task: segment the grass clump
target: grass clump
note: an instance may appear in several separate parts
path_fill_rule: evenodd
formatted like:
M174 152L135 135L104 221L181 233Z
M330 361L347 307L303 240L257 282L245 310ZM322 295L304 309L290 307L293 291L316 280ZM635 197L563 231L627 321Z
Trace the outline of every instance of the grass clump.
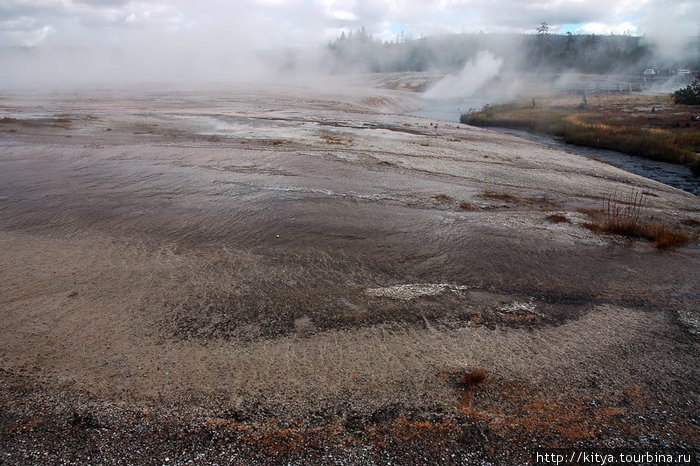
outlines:
M474 210L474 205L471 203L467 201L464 201L460 202L460 208L463 210Z
M439 202L444 203L450 203L454 202L454 198L446 194L439 194L432 197Z
M569 223L568 219L565 215L557 213L556 214L552 214L547 216L546 219L551 222L554 223Z
M689 234L682 230L678 229L666 224L659 224L661 225L650 226L647 234L651 239L652 237L655 244L658 249L671 249L689 244L691 239Z
M586 213L592 220L581 225L596 233L605 233L623 236L631 238L641 238L654 242L657 248L663 250L675 248L689 244L692 239L691 235L682 228L665 223L660 223L652 218L642 218L642 212L646 204L646 193L633 193L627 199L621 200L609 195L604 201L604 206L603 210L587 209L578 209L579 212Z
M481 384L486 381L487 374L485 370L481 369L476 369L466 372L460 376L457 382L463 388L468 389L476 386Z
M604 228L605 232L627 236L642 236L643 228L639 221L642 210L646 203L647 196L645 194L636 192L631 195L627 201L619 201L610 196L604 201L604 213L605 217Z

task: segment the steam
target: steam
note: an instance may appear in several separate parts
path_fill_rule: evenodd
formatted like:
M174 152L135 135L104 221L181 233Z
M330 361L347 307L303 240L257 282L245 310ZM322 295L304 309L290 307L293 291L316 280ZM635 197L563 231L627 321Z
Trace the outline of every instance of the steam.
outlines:
M468 61L462 70L456 75L448 75L439 81L425 92L424 97L431 99L454 99L470 97L481 89L497 76L503 64L503 60L494 56L491 52L485 51L480 51L473 59Z
M700 37L700 26L697 20L700 16L700 2L676 1L674 7L664 4L654 3L649 6L649 13L642 21L645 41L655 49L657 61L664 62L686 62L684 67L688 67L690 63L700 61L700 50L698 46L698 37ZM694 17L696 20L687 20Z
M700 3L696 0L653 0L614 2L607 0L587 0L584 5L578 0L542 0L544 7L534 9L522 0L428 2L410 1L410 8L392 0L204 0L197 2L181 0L8 0L0 4L0 89L27 88L41 89L128 86L136 84L177 83L187 86L224 83L259 83L295 79L315 86L324 83L329 73L347 75L360 72L395 71L454 72L425 93L427 97L453 99L468 98L487 90L510 85L503 78L498 86L488 86L505 73L540 72L537 53L532 53L535 28L543 21L550 21L552 32L564 32L564 26L583 23L582 32L598 26L620 38L619 29L641 32L644 38L638 63L625 63L620 72L636 73L648 67L700 69L699 25ZM584 48L585 35L574 35L578 57L555 71L592 72L580 66L600 61L591 50L614 61L613 51L626 47L622 42L597 40L609 34L597 33ZM349 38L331 52L323 44L331 43L342 35ZM639 37L627 36L630 49L638 45ZM619 24L614 32L608 25ZM482 29L488 34L475 34Z

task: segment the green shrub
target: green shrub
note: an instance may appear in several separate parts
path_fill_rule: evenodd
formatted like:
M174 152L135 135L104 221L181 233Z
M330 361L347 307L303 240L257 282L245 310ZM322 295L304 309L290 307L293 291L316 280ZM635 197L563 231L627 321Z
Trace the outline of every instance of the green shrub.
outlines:
M674 92L673 97L676 104L696 105L700 105L700 82L696 79L689 85L684 88L678 90Z

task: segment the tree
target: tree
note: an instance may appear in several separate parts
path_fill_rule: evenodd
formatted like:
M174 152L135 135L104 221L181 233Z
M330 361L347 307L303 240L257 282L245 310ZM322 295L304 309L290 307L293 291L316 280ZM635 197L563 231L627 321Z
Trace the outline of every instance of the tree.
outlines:
M673 93L674 99L675 104L700 105L700 82L696 78L691 84L684 88L679 89Z
M537 63L541 65L547 56L551 55L551 48L549 34L549 27L547 22L542 22L537 29Z

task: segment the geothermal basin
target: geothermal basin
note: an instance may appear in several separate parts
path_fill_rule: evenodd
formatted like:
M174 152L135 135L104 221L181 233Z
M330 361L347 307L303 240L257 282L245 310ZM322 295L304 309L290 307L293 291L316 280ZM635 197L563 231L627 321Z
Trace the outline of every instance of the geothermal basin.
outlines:
M698 237L700 201L696 196L589 159L502 133L407 115L418 106L416 93L369 86L318 90L277 86L263 89L65 93L52 94L8 93L0 95L0 417L2 461L12 464L99 461L148 462L327 462L417 461L523 463L536 448L608 445L617 448L653 448L698 454L699 251L695 243L663 251L647 240L596 233L585 226L607 200L622 205L635 194L645 197L640 214Z

